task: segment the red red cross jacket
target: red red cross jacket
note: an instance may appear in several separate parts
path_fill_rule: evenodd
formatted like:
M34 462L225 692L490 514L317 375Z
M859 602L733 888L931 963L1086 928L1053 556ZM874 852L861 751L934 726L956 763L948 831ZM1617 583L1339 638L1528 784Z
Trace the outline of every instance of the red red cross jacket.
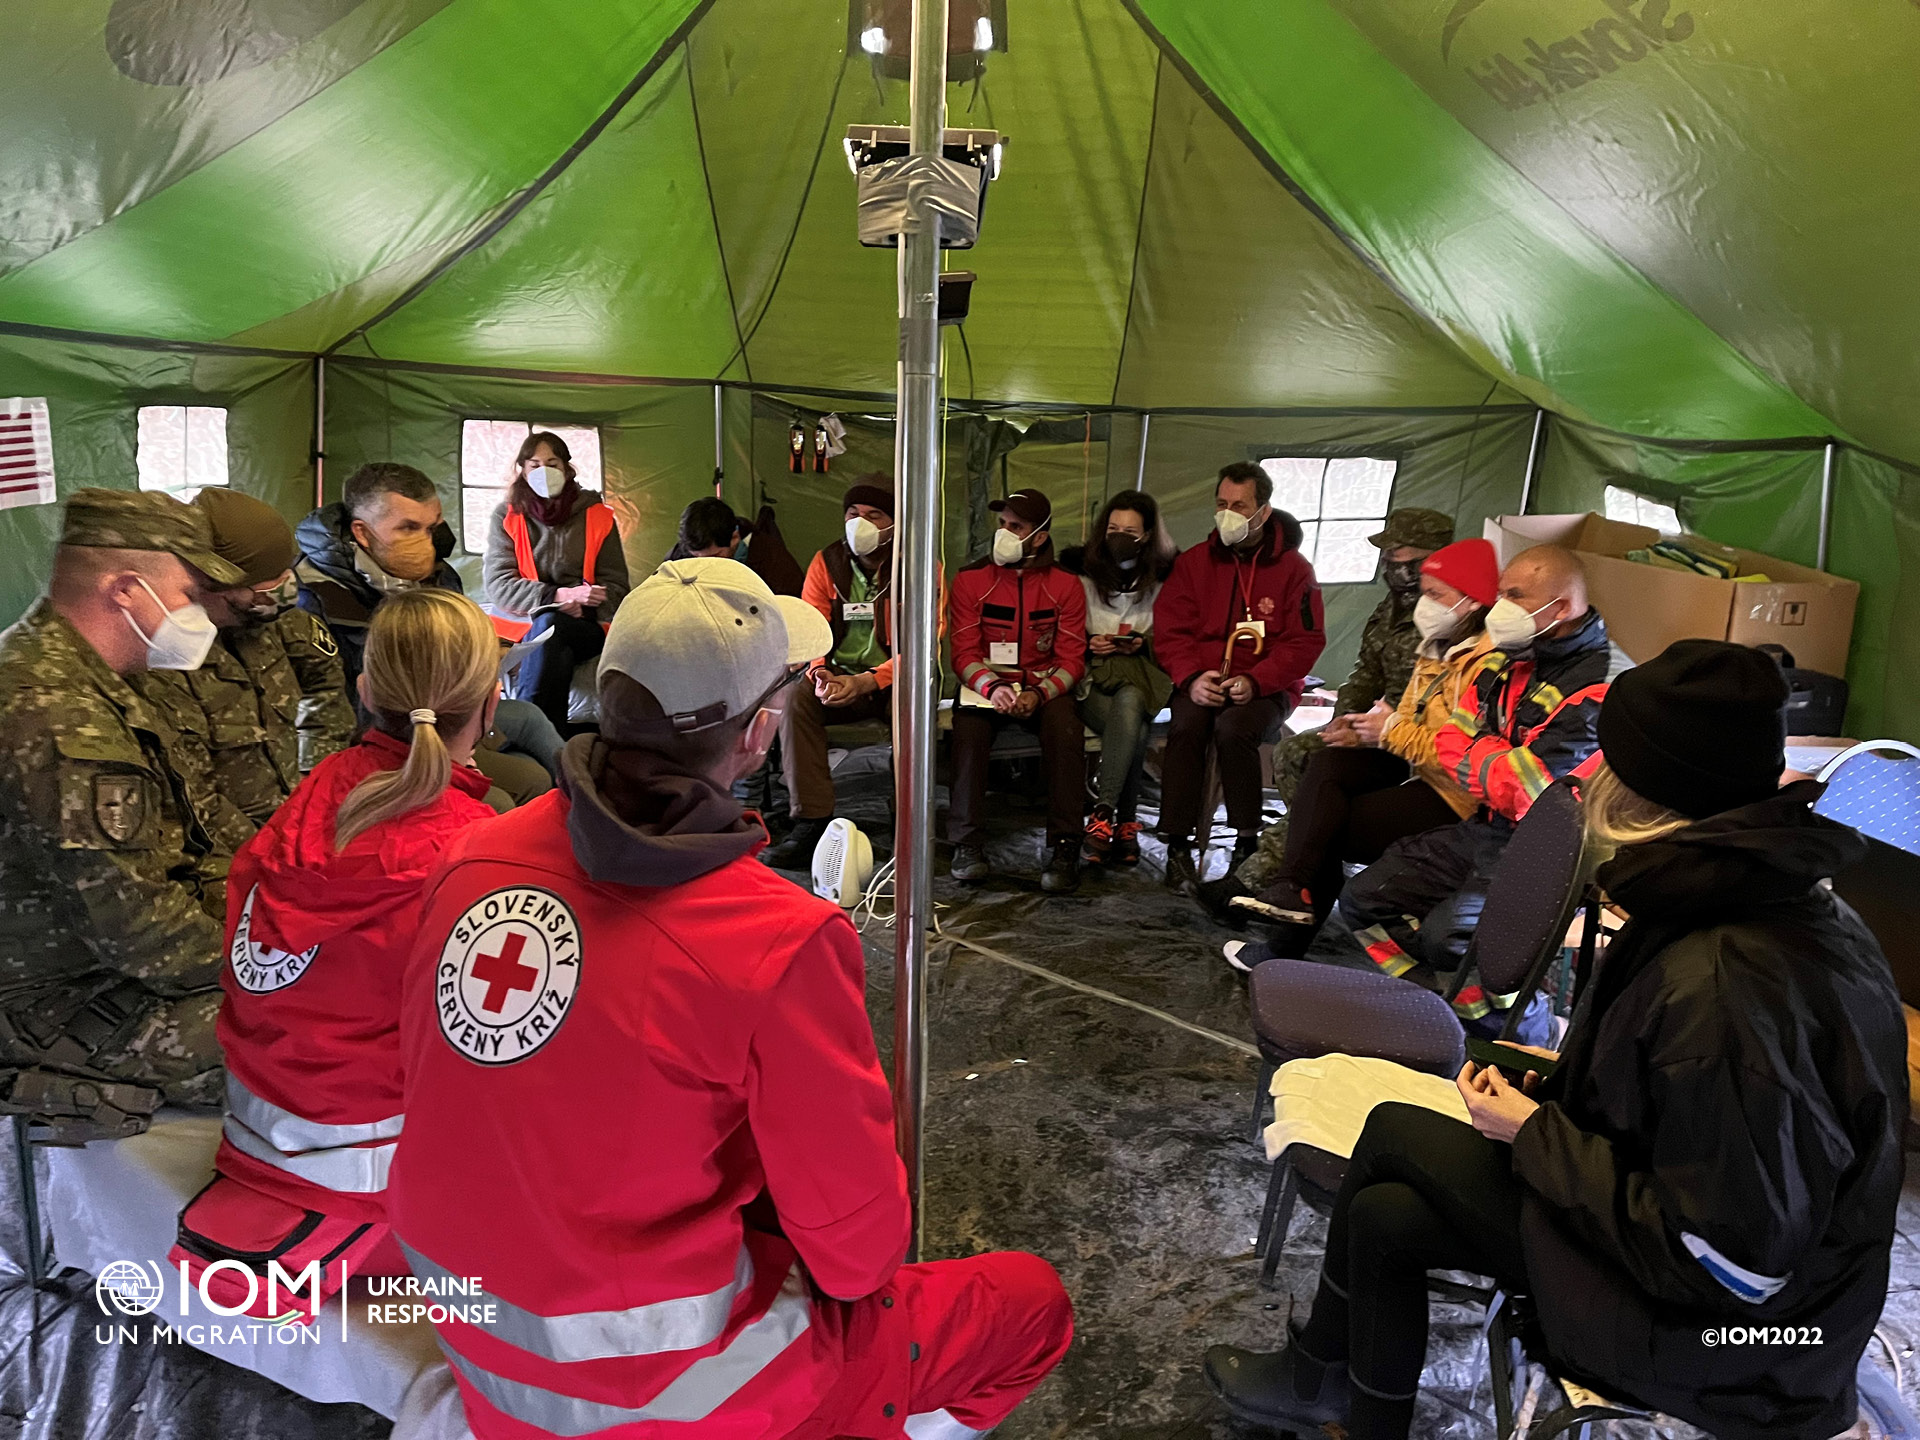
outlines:
M1004 567L984 559L957 572L950 591L949 622L952 667L964 686L988 696L996 685L1008 680L1038 690L1047 701L1072 692L1085 672L1086 632L1085 592L1078 577L1049 562L1043 565L1034 560L1024 567Z
M1290 705L1299 701L1305 678L1326 643L1321 595L1311 565L1299 551L1300 527L1292 518L1277 510L1263 532L1261 544L1249 558L1229 550L1216 536L1181 553L1156 598L1154 609L1154 647L1156 659L1182 689L1200 674L1222 668L1227 637L1242 620L1254 620L1265 626L1264 651L1249 660L1250 644L1239 649L1233 673L1250 675L1261 696L1285 696Z
M892 1145L891 1103L865 1011L862 947L844 916L754 860L766 837L699 833L674 811L656 832L635 828L600 802L576 740L566 751L561 789L463 838L427 892L403 1002L407 1122L392 1176L392 1222L418 1277L478 1277L439 1333L460 1383L470 1425L479 1438L605 1434L626 1440L689 1433L742 1440L785 1435L814 1410L842 1370L847 1309L815 1298L864 1296L885 1283L903 1259L909 1227L903 1172ZM591 878L574 854L590 829L619 857Z

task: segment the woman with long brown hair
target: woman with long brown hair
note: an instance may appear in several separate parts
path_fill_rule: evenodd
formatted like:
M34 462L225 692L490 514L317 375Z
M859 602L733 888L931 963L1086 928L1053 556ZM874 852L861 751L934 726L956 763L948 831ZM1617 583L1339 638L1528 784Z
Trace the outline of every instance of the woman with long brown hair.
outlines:
M403 1120L398 1035L401 973L424 880L461 831L494 815L483 799L490 782L470 761L498 703L497 636L477 604L452 591L421 589L389 596L371 619L358 687L371 725L356 745L323 761L233 860L229 883L228 953L218 1031L227 1066L227 1115L213 1182L185 1209L172 1259L196 1273L220 1260L239 1260L265 1279L269 1259L296 1276L313 1260L321 1265L320 1291L279 1303L303 1311L338 1288L343 1271L364 1272L399 1258L377 1254L385 1237L385 1176ZM224 1304L244 1303L249 1287L224 1266L207 1283ZM256 1286L254 1314L265 1316L272 1301L266 1286Z
M486 603L499 617L530 622L526 639L548 638L529 652L518 673L515 698L532 701L564 732L574 667L599 655L604 642L604 628L629 590L628 572L619 528L599 493L580 488L567 442L549 431L534 431L522 443L513 464L506 496L492 517L483 570Z

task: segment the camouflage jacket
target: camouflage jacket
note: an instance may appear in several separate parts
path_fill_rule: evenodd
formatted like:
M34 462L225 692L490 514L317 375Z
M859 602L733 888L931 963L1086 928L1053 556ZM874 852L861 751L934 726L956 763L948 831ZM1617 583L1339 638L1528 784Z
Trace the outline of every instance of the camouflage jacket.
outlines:
M180 792L210 847L200 866L203 874L201 903L213 919L225 921L225 876L233 855L259 828L223 791L213 761L211 723L193 688L188 671L152 670L127 677L125 684L144 701L157 723L168 767L180 784ZM207 666L223 653L217 642L208 655Z
M0 903L0 987L8 1006L70 990L76 1006L124 975L162 996L182 994L216 984L222 957L223 926L202 907L206 888L224 880L224 866L186 798L184 783L168 763L171 728L44 599L0 637Z
M1420 637L1412 620L1418 593L1401 598L1390 592L1383 597L1365 624L1354 669L1337 693L1334 716L1366 711L1377 701L1385 699L1391 706L1397 704L1412 674Z

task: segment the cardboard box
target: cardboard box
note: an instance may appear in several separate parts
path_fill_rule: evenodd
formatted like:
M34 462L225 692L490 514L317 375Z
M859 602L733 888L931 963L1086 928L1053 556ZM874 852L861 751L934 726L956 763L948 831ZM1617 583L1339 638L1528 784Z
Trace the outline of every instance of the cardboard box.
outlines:
M1736 550L1743 572L1768 575L1768 583L1722 580L1625 560L1628 551L1646 548L1660 537L1653 528L1619 522L1589 513L1492 517L1485 522L1484 535L1496 548L1502 568L1519 552L1536 544L1559 544L1580 553L1593 605L1600 611L1615 642L1637 663L1652 659L1674 640L1685 638L1726 639L1749 645L1777 643L1792 653L1799 668L1845 676L1859 586L1853 582L1757 552Z

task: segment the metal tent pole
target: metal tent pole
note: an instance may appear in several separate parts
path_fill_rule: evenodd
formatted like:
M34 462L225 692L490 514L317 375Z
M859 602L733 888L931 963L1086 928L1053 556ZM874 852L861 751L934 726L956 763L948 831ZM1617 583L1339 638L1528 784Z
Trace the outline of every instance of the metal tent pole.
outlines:
M940 344L938 316L939 217L925 208L911 217L898 251L899 350L895 465L900 485L894 547L895 647L894 721L896 770L894 1099L897 1143L906 1168L914 1221L909 1259L918 1257L922 1224L922 1123L926 1086L926 969L931 905L936 629L940 454L938 405ZM911 155L936 158L944 152L948 0L913 0L910 76Z
M314 502L316 509L324 507L326 500L324 487L326 356L316 356L314 376L314 431L313 454Z
M1523 479L1523 486L1518 513L1525 516L1529 511L1535 490L1542 454L1547 412L1539 407L1536 412Z
M714 405L714 493L717 498L722 498L724 470L723 387L717 382L713 387Z
M1822 465L1816 559L1816 570L1825 571L1828 565L1837 452L1837 443L1830 439L1825 445Z
M1141 428L1135 489L1145 493L1145 476L1150 430L1152 417L1150 413L1143 412L1141 416Z

